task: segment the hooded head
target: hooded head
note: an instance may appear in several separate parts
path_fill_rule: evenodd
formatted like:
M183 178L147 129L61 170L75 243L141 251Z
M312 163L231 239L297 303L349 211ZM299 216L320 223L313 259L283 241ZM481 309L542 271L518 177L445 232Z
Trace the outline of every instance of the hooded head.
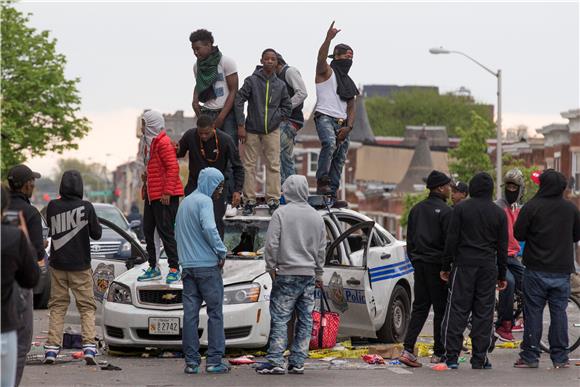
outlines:
M285 181L282 187L282 192L283 190L285 200L288 202L308 202L309 190L308 183L306 177L301 175L290 175Z
M567 181L565 176L559 172L558 172L553 169L548 169L541 174L539 179L540 183L540 187L536 195L538 197L561 197L567 186Z
M59 192L62 198L69 199L82 199L84 190L82 177L79 171L75 170L68 170L70 171L65 171L62 177Z
M510 204L518 203L524 195L525 187L525 182L523 174L519 169L515 168L510 170L505 174L504 178L504 182L502 195L506 201Z
M163 129L165 124L164 119L162 114L156 111L152 110L148 110L143 113L142 117L143 123L143 132L147 146L150 148L152 142L154 138L158 136Z
M201 170L201 171L198 177L197 191L198 191L207 196L211 197L218 186L224 181L224 177L222 173L217 169L212 167L208 167Z
M482 172L477 174L470 180L469 185L469 195L474 198L485 198L491 200L493 195L494 186L494 182L492 177L488 173Z

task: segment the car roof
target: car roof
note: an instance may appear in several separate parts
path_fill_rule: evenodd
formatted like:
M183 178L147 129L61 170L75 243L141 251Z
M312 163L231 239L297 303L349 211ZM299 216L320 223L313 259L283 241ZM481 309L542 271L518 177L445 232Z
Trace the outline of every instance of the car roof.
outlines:
M232 217L228 217L224 218L224 221L241 221L245 222L256 221L261 221L268 222L272 219L268 212L268 205L260 205L256 207L255 215L245 216L241 214L241 210L238 211L238 215ZM334 214L339 213L343 213L348 214L370 220L367 216L358 212L354 211L350 209L342 208L331 208L330 211ZM318 213L323 216L328 214L328 209L317 209Z

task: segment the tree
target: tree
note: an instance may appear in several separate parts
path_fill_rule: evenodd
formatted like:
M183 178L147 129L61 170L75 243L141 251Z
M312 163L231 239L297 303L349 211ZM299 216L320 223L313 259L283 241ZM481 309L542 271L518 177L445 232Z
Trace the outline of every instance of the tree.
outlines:
M449 155L451 159L449 163L450 172L460 181L468 182L474 175L480 172L487 172L493 175L493 167L489 156L487 152L487 145L486 140L494 135L493 126L474 112L471 112L471 124L466 129L458 128L457 131L461 140L457 148L449 150Z
M391 97L371 97L366 99L365 103L369 121L375 135L390 136L403 136L407 125L428 125L445 126L450 137L458 136L457 128L466 127L470 124L472 111L476 113L491 125L493 121L493 111L491 106L474 102L473 98L451 94L440 95L437 91L419 90L398 91Z
M32 156L41 156L50 151L61 152L66 149L77 148L76 141L86 135L90 129L89 122L86 118L79 116L80 100L77 88L78 78L70 80L65 78L64 69L66 62L65 56L56 52L56 40L51 38L48 31L39 31L26 25L30 19L12 7L11 2L1 2L1 71L2 92L1 99L2 107L1 118L2 122L1 167L2 175L14 164L20 163Z

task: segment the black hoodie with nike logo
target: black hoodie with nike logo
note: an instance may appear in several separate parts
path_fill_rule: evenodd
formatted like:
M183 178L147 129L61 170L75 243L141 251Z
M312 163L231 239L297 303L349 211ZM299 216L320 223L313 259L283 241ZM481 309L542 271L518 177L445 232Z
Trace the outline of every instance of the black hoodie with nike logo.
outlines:
M83 200L83 183L81 175L78 171L72 170L64 173L61 181L60 190L61 198L50 201L47 208L47 219L49 231L51 238L51 251L49 263L54 269L66 271L80 271L90 269L91 256L90 251L90 238L97 240L101 238L102 229L93 206L90 202Z

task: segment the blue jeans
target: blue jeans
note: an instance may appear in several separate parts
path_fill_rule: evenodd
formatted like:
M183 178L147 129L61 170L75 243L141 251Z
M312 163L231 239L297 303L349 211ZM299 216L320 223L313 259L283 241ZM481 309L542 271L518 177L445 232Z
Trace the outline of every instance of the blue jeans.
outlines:
M295 163L294 164L293 152L297 130L290 121L286 120L281 123L279 127L280 129L280 158L281 164L280 171L282 185L289 176L296 174Z
M1 333L0 349L1 353L0 357L1 361L1 387L10 387L15 386L17 362L17 330Z
M284 367L284 352L287 346L287 334L288 324L295 310L297 315L293 341L290 350L289 364L299 367L303 366L305 360L308 356L308 352L312 329L312 313L314 306L315 276L277 275L274 281L270 299L271 326L269 340L268 352L266 359L271 363L279 367Z
M318 181L325 177L330 178L330 185L332 193L335 197L340 184L342 171L347 155L350 139L350 133L343 142L338 145L336 139L338 132L341 126L336 118L321 114L315 117L315 122L318 135L322 147L319 156L316 177Z
M541 272L525 269L523 280L524 304L524 335L520 356L527 363L537 363L540 356L540 341L542 336L543 318L543 312L547 302L550 310L549 344L550 348L550 356L553 363L567 363L568 359L568 327L566 310L570 293L570 275L566 274Z
M222 127L217 128L230 136L234 141L237 151L238 147L238 139L237 126L234 109L232 108L224 120ZM225 180L224 191L223 195L227 202L227 203L231 203L233 193L235 188L234 184L235 184L232 166L228 163L224 174ZM219 114L221 110L204 110L202 107L202 114L206 114L215 120Z
M205 300L208 319L207 327L208 331L208 346L206 366L220 364L225 351L225 339L223 319L223 305L224 291L221 270L218 266L201 268L184 268L182 273L183 291L183 300L184 316L182 341L186 365L198 366L201 362L199 350L200 345L198 333L199 319L199 312L202 304Z
M513 322L514 315L513 314L514 295L516 289L522 290L522 280L525 267L523 265L516 257L508 257L507 264L506 278L508 285L504 291L500 292L499 291L498 313L498 318L497 325L499 326L502 321L509 321Z

